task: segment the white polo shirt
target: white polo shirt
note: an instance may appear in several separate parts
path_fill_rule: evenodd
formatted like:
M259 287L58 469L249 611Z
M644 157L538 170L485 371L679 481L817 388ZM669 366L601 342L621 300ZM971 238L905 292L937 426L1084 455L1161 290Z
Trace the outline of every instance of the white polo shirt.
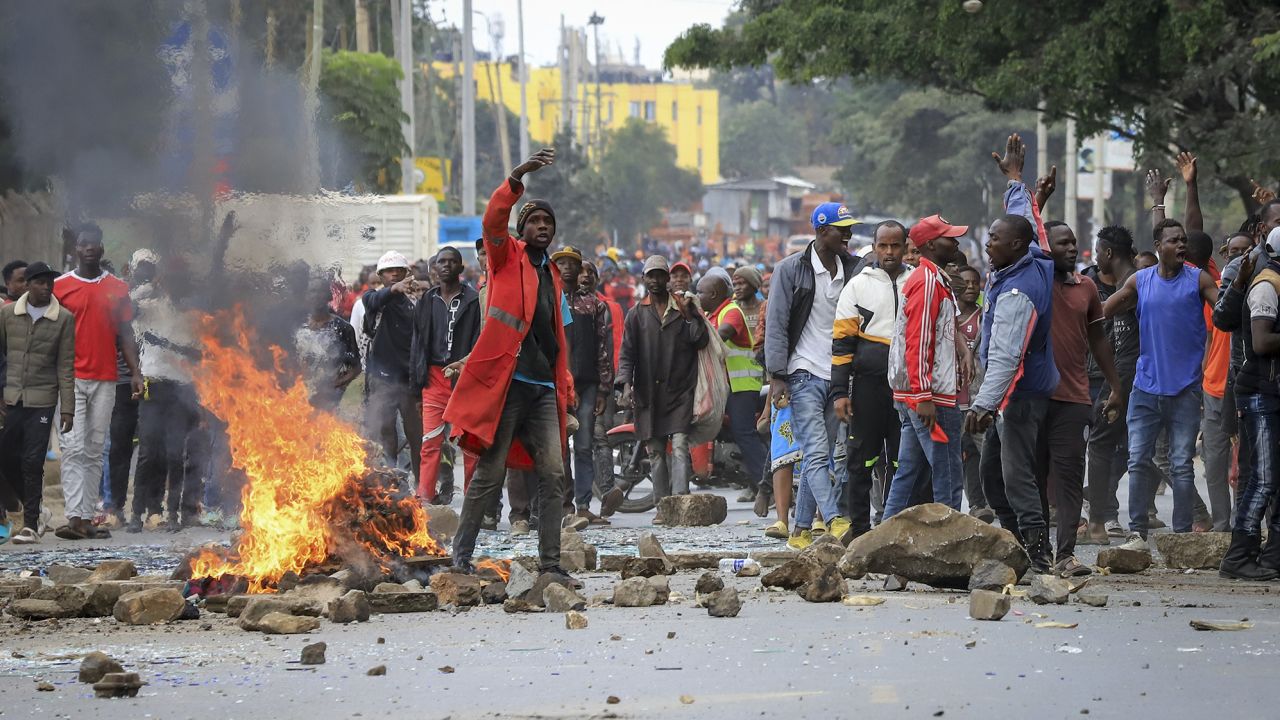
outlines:
M843 288L845 279L843 262L836 261L836 273L833 277L822 264L815 249L810 255L815 277L815 290L810 314L786 369L789 374L802 369L829 382L831 378L831 353L833 329L837 304Z

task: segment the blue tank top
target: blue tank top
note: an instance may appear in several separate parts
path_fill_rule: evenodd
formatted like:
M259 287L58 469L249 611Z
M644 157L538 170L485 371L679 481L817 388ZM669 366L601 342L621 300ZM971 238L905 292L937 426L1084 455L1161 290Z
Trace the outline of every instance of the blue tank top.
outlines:
M1201 382L1206 335L1199 284L1200 269L1185 265L1177 276L1167 279L1160 277L1157 266L1144 269L1135 274L1138 295L1137 314L1139 328L1140 352L1136 367L1134 387L1152 395L1173 396Z

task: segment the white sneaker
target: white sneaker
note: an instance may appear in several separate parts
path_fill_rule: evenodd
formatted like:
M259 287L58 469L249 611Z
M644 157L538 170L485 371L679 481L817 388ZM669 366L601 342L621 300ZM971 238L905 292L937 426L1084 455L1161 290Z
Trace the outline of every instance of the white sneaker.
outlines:
M40 511L39 520L37 526L38 535L42 536L51 529L52 512L48 508L42 507Z
M25 545L39 543L39 538L35 532L30 528L24 528L9 540L15 545Z
M1127 534L1117 519L1105 522L1104 527L1108 536L1114 538L1124 538Z
M530 534L530 526L527 520L516 520L511 523L511 536L526 536Z

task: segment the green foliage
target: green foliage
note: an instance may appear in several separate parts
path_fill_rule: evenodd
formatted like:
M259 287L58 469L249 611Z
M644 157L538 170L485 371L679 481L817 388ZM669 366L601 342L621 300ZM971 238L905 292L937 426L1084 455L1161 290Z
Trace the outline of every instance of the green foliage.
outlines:
M991 110L1033 110L1042 98L1051 119L1076 118L1081 137L1109 128L1133 135L1139 152L1168 166L1172 147L1198 152L1202 171L1246 196L1250 177L1280 177L1280 157L1268 151L1280 130L1280 117L1267 110L1280 104L1280 65L1257 60L1279 53L1280 12L1274 4L1237 0L1079 0L1071 2L987 1L978 13L965 13L960 2L923 0L743 0L744 17L719 30L702 24L689 29L666 50L667 66L729 68L772 64L780 77L796 81L842 78L901 81L913 85L980 97Z
M400 184L399 158L411 151L404 141L400 123L407 118L401 110L397 83L402 76L399 65L392 59L377 53L364 54L345 51L334 53L325 51L319 87L325 100L331 122L340 133L353 157L346 162L346 171L338 176L359 180L366 190L380 192L395 192Z
M606 221L617 233L620 245L628 248L639 235L658 224L663 207L685 207L701 196L701 183L697 173L676 166L676 149L667 139L662 128L632 117L624 126L610 133L600 165L605 191L610 200Z
M720 143L721 171L728 178L756 177L791 173L796 165L800 164L806 153L804 123L794 115L767 101L761 100L735 107L723 116Z

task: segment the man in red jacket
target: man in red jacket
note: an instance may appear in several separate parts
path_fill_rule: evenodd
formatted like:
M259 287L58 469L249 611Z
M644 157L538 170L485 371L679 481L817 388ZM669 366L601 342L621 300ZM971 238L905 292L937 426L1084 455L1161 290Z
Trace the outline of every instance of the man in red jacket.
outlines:
M473 350L466 360L443 418L461 435L461 447L480 456L466 495L452 553L455 569L471 572L471 560L483 516L501 492L506 468L533 469L540 487L539 557L540 570L575 588L582 585L560 568L560 541L564 471L563 457L567 447L565 417L575 399L563 326L571 320L560 277L546 253L556 231L554 211L546 201L525 202L516 218L517 240L507 231L510 212L524 191L522 177L554 163L555 151L547 147L520 164L494 192L484 214L483 225L489 272L486 320Z

